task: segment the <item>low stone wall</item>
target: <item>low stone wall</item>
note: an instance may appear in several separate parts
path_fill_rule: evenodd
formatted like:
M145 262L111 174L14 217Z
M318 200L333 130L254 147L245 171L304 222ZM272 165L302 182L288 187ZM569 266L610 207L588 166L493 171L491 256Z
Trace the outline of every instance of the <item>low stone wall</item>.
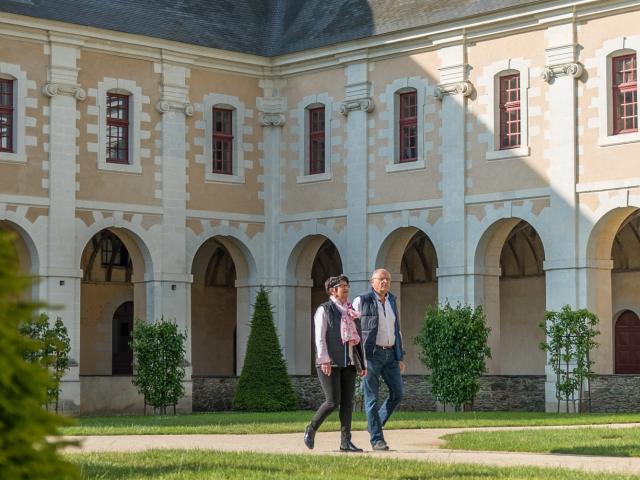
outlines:
M640 412L640 375L618 375L597 375L591 382L591 408L592 412Z
M544 390L545 376L485 376L480 379L480 390L473 405L476 411L544 411ZM215 411L230 410L238 377L193 377L193 411ZM438 408L431 394L431 386L422 375L404 375L405 396L399 408L406 411L434 411ZM292 376L291 380L299 400L298 409L315 410L325 399L316 376ZM381 399L387 395L386 386L381 385Z

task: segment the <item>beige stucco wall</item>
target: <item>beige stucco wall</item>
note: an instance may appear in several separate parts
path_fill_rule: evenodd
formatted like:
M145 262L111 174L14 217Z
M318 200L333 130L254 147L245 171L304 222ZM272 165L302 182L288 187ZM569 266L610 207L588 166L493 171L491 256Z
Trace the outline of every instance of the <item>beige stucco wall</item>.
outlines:
M27 103L25 110L25 117L35 120L35 124L25 122L24 136L35 138L35 145L30 145L25 142L26 163L0 162L0 192L7 194L38 196L48 196L48 192L43 186L43 180L48 178L48 172L43 169L43 162L48 160L48 155L43 146L49 141L43 131L48 123L48 117L44 117L43 110L49 103L48 99L41 94L40 87L46 80L46 70L43 66L50 62L45 54L45 48L42 43L3 37L0 46L0 56L2 63L18 65L22 71L26 73L28 83L33 82L28 86L27 94L30 101L35 101L36 107L31 109Z
M484 84L485 68L495 63L510 59L523 60L532 68L541 68L546 63L544 46L546 42L543 31L533 31L500 38L496 38L468 45L468 62L472 67L469 78L477 90L467 102L468 107L467 128L467 195L537 188L547 186L549 162L544 159L543 113L545 109L545 92L548 86L538 76L530 72L530 85L528 99L529 145L532 153L528 157L499 160L486 160L487 144L484 137L488 135L495 135L495 129L499 129L499 123L496 118L494 131L490 130L488 123L483 117L496 110L499 99L495 99L495 105L489 105L488 97L491 86Z
M155 197L155 190L160 188L154 174L160 171L160 166L154 164L154 157L160 154L155 142L159 137L155 126L160 120L160 116L154 107L160 97L160 75L154 72L153 62L83 50L78 61L79 70L78 81L87 92L86 100L77 104L79 113L78 128L78 160L79 170L76 176L79 188L76 194L78 200L106 201L147 205L160 205L160 200ZM97 164L99 154L89 151L89 143L98 144L98 133L88 133L88 124L96 125L94 132L98 131L98 116L88 113L97 107L97 97L90 95L97 92L98 84L106 78L121 79L135 81L142 92L142 114L140 129L149 133L149 139L141 135L140 142L141 153L145 150L150 151L148 156L141 155L140 162L142 173L128 173L99 170ZM130 101L130 110L133 111L133 105ZM144 121L147 115L150 122Z
M589 20L580 25L578 31L578 42L582 47L581 58L586 68L585 78L587 84L582 84L579 91L578 104L579 123L582 127L579 143L582 153L579 158L578 177L580 183L611 180L623 180L632 177L637 177L637 160L640 155L640 142L602 147L598 145L599 129L599 117L606 114L598 109L600 93L598 86L597 51L602 49L605 41L617 38L639 36L638 26L640 22L640 11L627 13ZM611 95L610 85L605 95ZM607 68L611 68L610 61Z
M419 347L414 344L414 340L420 331L423 323L426 310L429 305L435 306L438 300L437 285L436 281L428 283L402 283L400 287L400 317L402 332L403 346L406 353L405 357L406 369L406 374L425 374L426 370L419 358Z
M328 71L309 73L288 78L286 88L287 104L289 115L281 136L287 148L282 152L283 166L282 170L283 180L283 194L282 213L288 214L344 208L346 204L346 189L345 176L347 172L346 165L346 118L339 111L339 104L344 98L345 75L343 69L333 69ZM308 160L307 152L301 152L304 148L305 117L299 118L298 106L307 96L324 94L333 99L332 108L331 124L324 127L330 135L325 135L325 148L330 149L331 154L338 157L339 161L331 162L331 176L329 180L307 183L298 183L298 177L302 175L301 160ZM337 145L328 145L339 140Z
M422 130L418 124L418 131L423 130L425 151L418 151L418 159L425 159L425 168L387 173L386 168L395 156L392 130L396 127L394 111L388 104L392 99L384 97L386 102L382 102L382 95L387 92L387 87L396 80L407 77L417 77L431 86L439 82L439 73L437 67L440 61L435 51L417 54L381 60L371 64L369 74L376 106L374 112L369 115L369 139L374 142L368 153L374 156L375 163L369 165L370 177L369 188L373 195L369 198L369 204L374 205L439 198L442 194L439 187L442 177L441 173L439 148L441 144L440 135L441 122L438 113L442 105L432 95L425 95L425 112L422 119L423 123ZM384 151L388 151L391 157L380 155Z
M134 300L133 285L124 283L110 283L82 282L81 289L80 338L80 375L111 375L112 369L112 326L113 314L122 303Z
M257 148L262 140L262 127L258 121L258 112L256 108L256 98L262 95L262 90L258 86L258 79L252 77L192 69L188 81L190 101L197 107L193 116L187 120L188 166L188 197L187 208L198 210L212 210L233 213L237 212L255 214L263 214L263 201L258 198L258 192L263 191L263 185L258 180L263 171L259 161L263 153ZM206 163L196 162L196 156L204 156L204 136L211 133L204 130L205 117L202 106L205 96L215 93L236 97L245 105L246 116L244 125L239 125L243 132L243 143L251 145L249 150L244 149L244 166L245 183L230 183L205 181Z
M545 353L539 349L539 345L545 338L544 331L537 326L544 321L546 295L545 290L545 280L543 276L512 279L501 279L500 284L500 346L499 357L501 374L510 375L544 374L545 360Z
M234 360L234 330L236 326L236 289L228 287L205 287L200 284L193 284L191 290L191 326L193 375L233 376L237 372L233 372Z

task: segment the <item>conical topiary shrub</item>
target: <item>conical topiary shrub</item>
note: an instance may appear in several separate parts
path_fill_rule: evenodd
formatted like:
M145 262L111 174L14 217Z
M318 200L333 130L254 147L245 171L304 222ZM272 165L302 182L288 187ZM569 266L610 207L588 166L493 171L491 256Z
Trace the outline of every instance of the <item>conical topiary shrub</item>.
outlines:
M254 411L275 411L292 410L296 408L297 402L286 367L285 361L282 353L273 321L272 308L269 302L267 291L261 287L257 295L244 364L233 402L234 409Z

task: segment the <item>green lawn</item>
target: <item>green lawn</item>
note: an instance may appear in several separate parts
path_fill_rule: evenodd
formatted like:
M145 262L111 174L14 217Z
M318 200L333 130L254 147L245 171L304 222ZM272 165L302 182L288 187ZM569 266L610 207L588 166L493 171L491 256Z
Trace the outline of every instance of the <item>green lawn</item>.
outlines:
M165 480L240 479L295 479L351 480L361 478L373 478L385 480L463 478L467 480L506 479L607 480L638 478L624 475L589 474L561 469L541 469L525 467L511 468L502 468L471 465L448 465L424 462L375 459L355 455L340 457L335 456L277 455L199 451L175 451L157 450L141 453L68 455L70 459L82 468L83 477L87 480L138 480L142 479Z
M302 432L314 413L310 411L296 411L292 412L258 413L223 412L170 416L145 416L80 417L76 426L63 427L62 433L66 435L164 434L234 434L285 433ZM569 414L495 412L440 413L433 412L395 412L386 429L440 428L453 427L566 425L583 425L640 422L640 414L587 414L581 415ZM353 430L366 430L365 415L357 412L354 416ZM324 431L339 430L338 417L334 413L323 425Z
M630 457L640 456L640 428L635 427L618 429L593 427L588 428L561 430L509 431L475 432L468 432L444 436L443 439L447 440L446 448L469 450L554 453Z

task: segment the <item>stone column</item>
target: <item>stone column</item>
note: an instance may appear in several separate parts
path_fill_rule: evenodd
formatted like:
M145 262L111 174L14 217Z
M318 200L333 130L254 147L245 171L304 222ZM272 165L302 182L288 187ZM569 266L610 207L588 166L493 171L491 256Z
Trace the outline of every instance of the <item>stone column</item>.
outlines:
M257 99L257 105L259 112L259 121L263 128L264 210L265 222L265 234L260 283L268 288L274 315L274 320L286 361L289 373L294 374L301 373L297 359L302 347L296 340L300 330L305 331L306 324L297 325L295 313L287 305L287 298L294 298L295 293L293 287L287 286L286 271L286 258L281 250L281 224L282 184L283 180L281 159L282 145L282 129L286 121L287 98L282 94L287 82L281 79L261 79L259 85L263 90L264 96ZM238 355L242 349L242 357L238 358L238 366L243 364L245 347L249 332L247 328L246 335L242 337L238 328L238 344L242 340L243 347L238 349Z
M365 58L357 58L349 61L345 67L346 82L345 89L345 99L341 106L341 113L346 116L346 171L347 193L346 197L347 221L346 233L347 243L343 267L344 272L350 279L352 294L355 295L368 289L368 231L367 216L368 194L368 113L374 110L374 103L371 94L371 86L368 80L368 64Z
M49 172L48 187L50 204L49 211L46 273L41 291L47 304L61 307L50 313L52 322L57 317L61 317L68 331L71 342L70 361L71 367L62 382L61 403L64 411L78 414L80 405L80 384L79 373L80 351L80 285L82 274L78 267L80 252L76 252L75 208L76 196L76 138L77 102L85 100L85 92L78 83L78 70L76 62L80 54L81 42L67 37L51 34L49 39L50 61L48 68L48 81L42 88L43 95L50 98L49 107Z
M162 115L161 126L161 174L163 219L161 237L159 241L160 251L164 253L157 257L153 272L145 272L145 279L148 283L147 309L147 321L158 321L162 316L166 320L175 320L180 330L187 335L186 346L186 356L187 364L185 380L185 397L181 404L181 410L191 410L191 394L192 390L190 294L191 279L190 268L186 264L186 205L187 199L186 118L193 115L194 109L188 98L188 87L186 83L188 69L179 58L168 58L163 53L162 70L161 97L155 108Z
M575 42L575 27L573 23L551 26L546 33L547 42L546 57L547 66L543 70L542 79L549 84L547 91L547 125L545 130L548 137L548 149L544 153L550 164L549 176L551 191L549 224L563 227L549 229L550 237L545 247L546 303L546 310L558 310L567 304L574 308L580 308L579 300L578 239L578 210L576 204L576 116L577 80L583 74L583 67L577 60L577 46ZM555 376L547 365L546 400L546 411L555 411L557 404L555 396Z
M461 303L473 303L473 290L468 287L467 271L465 263L466 254L465 190L466 100L474 91L473 85L467 79L468 71L464 45L456 45L440 49L439 54L441 60L440 75L440 82L436 87L434 95L442 102L441 111L442 125L440 133L441 142L443 216L441 228L442 236L442 254L438 259L438 294L440 302Z

